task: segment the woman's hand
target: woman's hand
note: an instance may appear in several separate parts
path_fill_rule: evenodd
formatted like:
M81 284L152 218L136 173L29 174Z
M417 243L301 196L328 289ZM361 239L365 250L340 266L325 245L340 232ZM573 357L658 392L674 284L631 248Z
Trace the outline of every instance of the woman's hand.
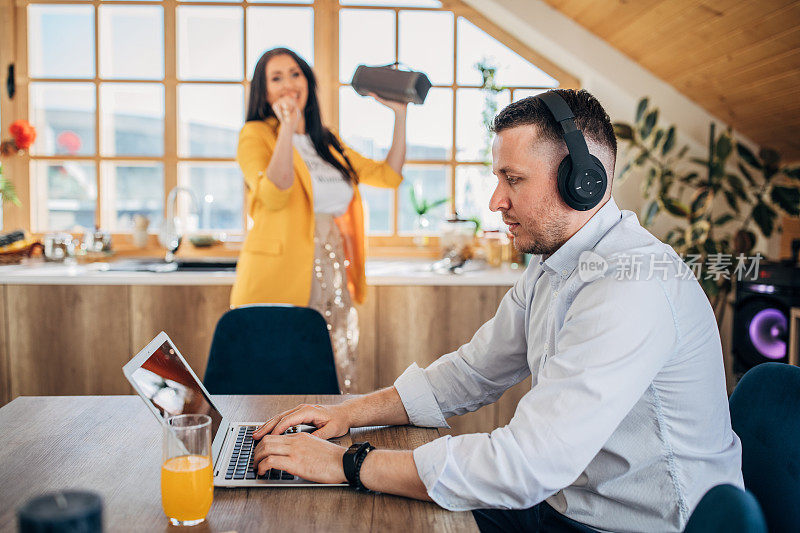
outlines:
M253 433L253 439L260 439L267 434L280 435L290 427L299 424L313 424L318 429L312 434L323 439L328 439L345 435L351 427L349 411L346 405L316 405L302 404L292 409L284 412L270 419Z
M299 108L295 99L291 97L286 96L276 100L272 106L274 112L282 125L289 129L290 132L295 132L300 122L301 116L301 111Z
M254 453L254 466L259 475L263 475L271 468L283 470L308 480L323 483L343 483L347 481L343 471L342 459L347 448L306 433L287 435L267 435L263 437L257 446Z
M387 107L393 111L397 115L405 115L407 111L407 102L399 102L385 99L373 93L370 93L370 96L383 105Z

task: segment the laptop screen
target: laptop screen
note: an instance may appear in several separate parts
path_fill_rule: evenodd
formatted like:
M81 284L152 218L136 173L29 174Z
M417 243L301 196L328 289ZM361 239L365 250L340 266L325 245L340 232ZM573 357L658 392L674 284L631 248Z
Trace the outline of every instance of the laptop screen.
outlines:
M217 432L223 417L203 391L196 379L179 357L169 342L165 342L152 353L144 363L131 374L131 378L146 400L150 401L163 418L183 414L205 414L210 416L212 422L211 433L213 439Z

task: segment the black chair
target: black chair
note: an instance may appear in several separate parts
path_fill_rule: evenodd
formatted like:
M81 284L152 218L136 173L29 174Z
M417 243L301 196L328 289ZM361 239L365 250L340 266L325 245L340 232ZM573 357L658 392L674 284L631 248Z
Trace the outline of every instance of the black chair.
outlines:
M742 469L745 486L761 504L770 532L800 532L800 368L782 363L763 363L749 370L741 379L730 398L730 405L732 428L741 439L743 452Z
M728 484L724 484L713 487L705 494L692 513L683 533L767 533L767 526L761 509L755 497L750 493Z
M265 304L238 307L227 312L218 321L213 338L203 384L213 394L340 394L333 353L328 330L323 317L313 309L280 304L270 305Z

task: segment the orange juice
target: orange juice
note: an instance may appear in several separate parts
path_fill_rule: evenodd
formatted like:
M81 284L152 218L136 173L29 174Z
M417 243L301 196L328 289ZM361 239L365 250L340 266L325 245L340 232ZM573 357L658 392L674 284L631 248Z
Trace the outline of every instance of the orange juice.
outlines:
M213 500L213 475L210 457L197 455L185 455L168 459L161 467L161 482L162 506L167 517L182 521L200 520L206 517Z

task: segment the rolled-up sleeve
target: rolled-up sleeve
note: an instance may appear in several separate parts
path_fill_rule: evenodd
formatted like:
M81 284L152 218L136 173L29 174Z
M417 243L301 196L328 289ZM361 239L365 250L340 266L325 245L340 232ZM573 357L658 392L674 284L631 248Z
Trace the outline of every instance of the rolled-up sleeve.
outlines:
M272 156L272 151L268 146L253 124L247 123L240 132L236 158L244 176L245 181L250 192L250 201L248 207L248 213L252 215L252 210L254 202L260 202L269 210L279 210L287 205L294 183L286 189L280 189L265 175Z
M675 349L678 334L671 305L659 281L632 282L604 279L584 287L572 303L557 337L557 351L545 361L537 375L536 384L520 401L510 423L489 433L443 437L414 450L413 455L419 475L432 499L442 507L452 510L483 508L523 509L537 504L575 481L637 402ZM448 376L466 368L483 368L482 364L465 364L453 364L450 371L428 368L424 372L441 407L443 390L447 409L442 412L455 411L457 386L445 387L441 384ZM484 384L495 377L474 371L474 382ZM463 350L447 355L449 359L465 361L471 358ZM514 318L498 312L492 330L501 329L500 321ZM431 402L423 396L417 396L412 403ZM456 384L464 382L465 377L452 375ZM491 366L492 360L481 362Z

